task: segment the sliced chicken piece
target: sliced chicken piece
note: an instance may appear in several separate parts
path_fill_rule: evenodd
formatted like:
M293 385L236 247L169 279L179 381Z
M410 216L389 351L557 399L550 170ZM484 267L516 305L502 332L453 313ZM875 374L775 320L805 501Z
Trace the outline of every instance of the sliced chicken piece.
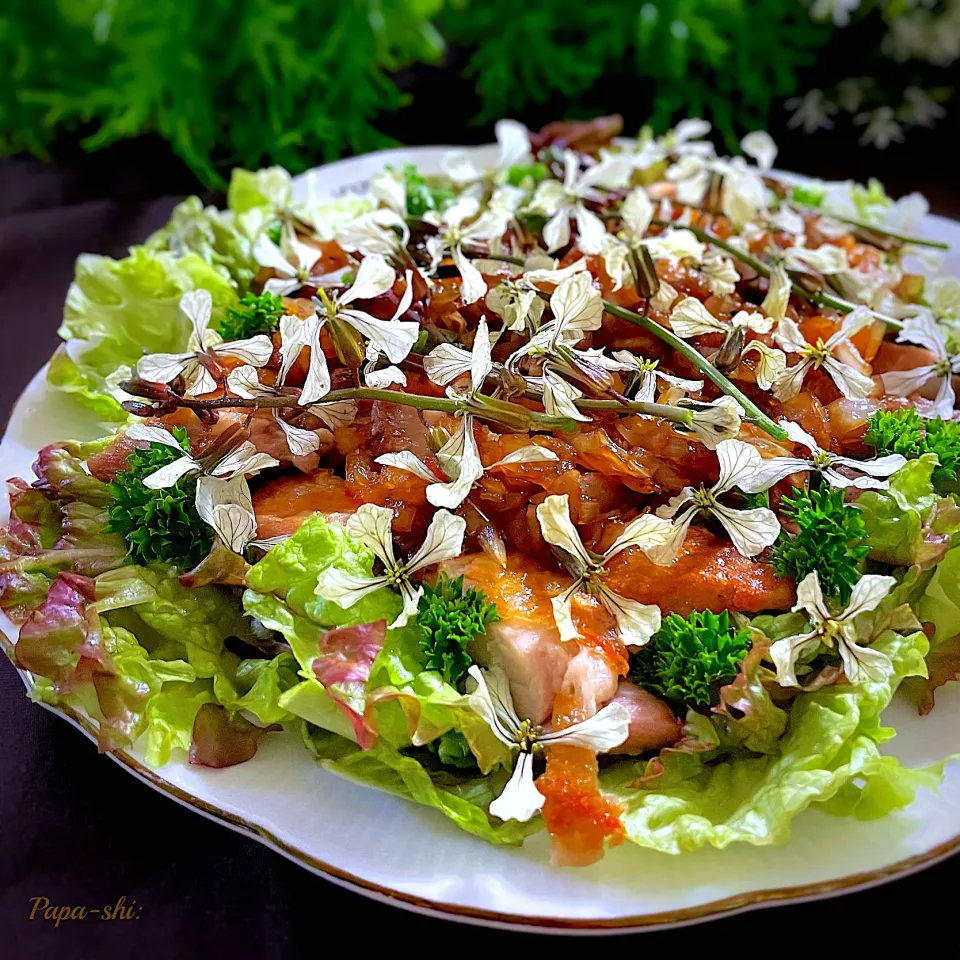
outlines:
M681 721L664 701L628 680L621 678L612 702L619 703L626 708L630 716L628 740L609 753L633 755L674 745L681 737Z

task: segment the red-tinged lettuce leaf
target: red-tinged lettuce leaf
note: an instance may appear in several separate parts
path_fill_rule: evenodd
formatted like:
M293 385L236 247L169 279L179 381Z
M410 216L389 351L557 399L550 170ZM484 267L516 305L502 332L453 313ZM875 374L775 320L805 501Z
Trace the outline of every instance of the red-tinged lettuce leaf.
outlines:
M770 646L768 641L755 642L741 665L740 671L734 681L719 690L720 703L712 710L725 720L724 737L740 744L755 753L774 754L778 752L778 742L785 731L788 713L776 705L771 697L770 688L777 688L775 673L763 665Z
M960 634L943 641L931 649L926 658L928 677L911 677L904 681L903 689L916 705L920 715L927 715L935 707L935 691L949 682L960 680Z
M105 666L110 660L101 643L99 619L95 611L87 609L95 598L95 581L78 575L63 571L52 585L46 598L21 627L15 653L17 666L49 679L53 682L58 693L67 692L79 682L89 679L96 670Z
M188 758L191 764L215 768L229 767L250 760L256 753L259 741L265 733L281 729L278 725L261 727L251 723L239 714L232 714L222 706L207 702L199 708L194 721L192 739Z
M629 782L628 787L638 789L661 789L681 782L700 773L704 762L718 754L720 747L720 738L717 730L710 718L690 709L681 730L681 739L672 746L661 749L658 755L645 762L629 766L625 764L620 768L626 776L641 769L641 775ZM611 767L611 777L620 779Z
M313 660L312 669L317 679L324 687L330 699L340 707L347 717L362 749L368 749L376 743L377 733L373 715L367 708L366 687L373 663L383 646L386 638L386 620L379 620L374 622L330 629L321 633L319 640L319 655Z
M86 473L69 445L47 447L41 450L33 469L38 479L29 487L21 480L10 480L11 516L6 529L0 533L0 605L15 622L21 622L40 603L59 571L64 570L90 577L120 566L126 557L127 547L122 537L106 531L106 505L111 501L106 486Z
M180 575L179 579L182 586L192 588L215 584L241 587L245 585L245 578L250 566L243 557L235 553L220 540L216 538L209 554L194 568Z

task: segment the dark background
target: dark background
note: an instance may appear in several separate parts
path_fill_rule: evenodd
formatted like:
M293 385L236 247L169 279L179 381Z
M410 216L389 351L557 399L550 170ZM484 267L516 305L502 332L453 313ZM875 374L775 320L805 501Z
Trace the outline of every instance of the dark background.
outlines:
M289 957L387 949L424 954L519 949L575 952L598 945L581 940L532 941L520 934L464 927L403 912L342 890L243 837L207 821L134 780L64 722L28 702L14 669L0 663L0 958L151 958ZM82 251L119 256L164 223L174 203L197 188L193 178L162 142L145 138L89 157L66 145L50 166L26 159L0 160L0 417L5 418L24 385L55 349L57 328L75 257ZM643 934L602 945L601 949L688 953L768 953L790 947L819 951L842 942L857 950L908 939L920 951L931 940L955 956L960 936L951 920L960 873L960 861L954 860L874 890L824 902L760 911L682 930ZM937 132L913 131L907 141L884 152L857 149L855 141L822 133L814 137L773 129L781 148L778 166L825 177L880 177L894 196L918 188L929 197L934 212L960 217L960 188L954 178L955 158L943 142L949 119ZM137 907L135 921L29 922L30 898L38 895L55 904L103 906L123 896ZM489 129L436 125L428 115L394 133L409 143L487 141ZM532 127L552 118L544 113L524 118Z

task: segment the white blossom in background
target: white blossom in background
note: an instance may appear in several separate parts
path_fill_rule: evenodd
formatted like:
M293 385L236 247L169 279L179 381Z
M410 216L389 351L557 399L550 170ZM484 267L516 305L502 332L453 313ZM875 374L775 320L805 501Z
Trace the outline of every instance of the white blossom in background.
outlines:
M673 532L669 522L652 514L642 514L628 523L608 549L599 555L587 550L570 516L568 495L550 495L535 509L544 540L560 550L560 557L575 581L551 600L554 616L562 640L576 640L578 632L573 620L572 601L577 592L593 595L616 620L619 637L625 645L635 648L642 646L660 629L661 616L659 607L642 603L622 596L609 589L604 582L609 561L625 550L635 547L647 552L665 544Z
M860 7L862 0L813 0L810 10L812 18L819 21L831 19L837 27L846 27L850 22L852 13Z
M246 399L281 396L282 392L277 388L261 383L256 369L250 366L241 366L231 371L227 378L227 386L235 396ZM307 455L319 449L320 441L316 432L288 424L280 415L279 409L273 408L273 415L284 436L291 455L295 457ZM318 403L305 408L305 412L318 417L332 430L351 422L356 418L357 404L352 399L324 403Z
M897 121L892 107L884 105L870 111L857 114L854 118L854 124L865 128L859 140L860 145L865 146L872 145L878 149L884 149L893 142L901 143L905 140L901 124Z
M781 320L773 338L786 353L799 355L801 359L799 363L787 368L774 384L773 391L775 397L783 402L799 394L808 371L823 367L830 376L843 395L849 399L861 399L869 395L874 389L874 380L850 365L837 359L834 354L839 347L846 345L855 352L850 340L858 332L873 321L873 314L864 307L858 307L844 317L841 328L824 342L820 339L816 345L807 343L795 322L787 318Z
M893 666L889 657L882 652L860 644L855 621L861 614L873 611L887 595L896 582L895 578L887 576L865 575L854 585L849 604L838 616L832 614L823 596L817 571L813 571L797 586L797 604L792 608L794 612L805 611L813 628L810 632L784 638L775 642L770 649L770 656L776 667L778 684L790 687L800 686L796 676L797 659L807 652L813 652L822 645L837 650L841 658L847 680L853 684L885 681L893 674Z
M181 454L178 459L144 478L143 484L147 489L160 490L174 486L181 478L193 474L200 474L197 481L195 505L198 513L228 548L239 555L256 536L257 528L247 476L278 465L280 461L256 450L251 441L244 441L214 462L198 459L185 452L177 439L165 428L138 423L127 429L126 436L136 441L164 444Z
M671 563L682 545L693 520L700 512L711 513L722 524L737 551L747 557L753 557L775 542L780 532L780 525L775 514L767 508L736 509L720 504L717 498L751 479L760 468L762 462L759 454L753 446L735 439L729 439L719 443L716 450L720 468L718 482L711 487L685 488L656 511L658 516L673 520L673 532L667 544L648 553L654 562L663 565Z
M712 294L718 297L733 293L740 278L739 274L732 259L725 256L717 249L709 247L703 256L700 269L707 281L708 288Z
M281 246L277 246L265 233L261 233L254 244L253 255L259 266L273 269L279 276L268 279L264 285L264 290L278 296L288 296L307 284L316 287L324 285L326 275L316 272L316 267L323 255L322 251L314 246L300 241L292 229L286 228L281 236Z
M839 488L853 487L859 489L888 489L888 481L875 479L877 477L889 477L901 468L907 461L901 454L894 454L870 460L861 460L840 456L819 447L814 438L793 421L781 420L779 424L786 432L792 442L806 448L812 454L811 458L787 457L775 457L763 460L761 466L752 477L740 483L741 489L748 493L756 493L768 489L788 476L798 473L817 473L830 485ZM837 467L846 467L862 475L851 478L840 472Z
M704 380L691 380L670 375L660 370L658 361L652 361L639 357L631 351L613 351L612 357L621 365L619 369L632 373L637 377L637 385L633 392L633 399L643 402L654 402L657 394L657 381L662 381L671 390L683 393L696 393L704 388Z
M908 86L903 93L904 102L898 113L903 120L912 126L931 128L935 126L937 121L945 117L947 113L946 109L921 88L914 86Z
M514 820L525 822L533 818L543 806L546 797L535 787L533 771L533 750L560 744L581 747L599 753L610 751L624 742L629 734L629 714L622 704L610 703L598 711L594 716L557 731L544 732L543 728L528 719L521 719L516 711L506 675L501 668L494 666L485 671L473 664L467 671L477 686L469 695L469 703L474 712L486 722L497 739L512 751L518 752L513 772L501 795L489 804L489 813L505 821Z
M370 192L373 198L390 210L397 216L405 221L407 214L407 207L406 184L402 171L398 170L385 169L370 179Z
M768 172L773 166L778 150L773 138L766 131L754 131L744 136L740 142L740 146L744 153L753 160L761 171Z
M226 342L214 331L209 329L212 312L212 296L206 289L197 289L184 294L180 299L179 307L184 316L191 322L192 332L188 345L191 349L187 352L176 354L162 353L148 354L140 358L137 364L137 375L146 380L159 383L169 383L182 375L186 383L185 396L196 396L216 391L217 383L203 362L205 354L214 358L228 357L255 366L264 366L273 354L273 344L270 337L259 335L241 340Z
M410 236L409 229L404 218L389 208L380 208L364 214L341 225L336 231L335 240L346 252L359 253L366 256L377 254L389 259L405 260L404 252Z
M564 153L564 182L550 179L541 181L537 186L528 208L530 212L538 213L548 218L543 230L543 236L549 253L566 246L570 241L570 218L575 219L577 227L577 246L585 254L595 254L600 252L606 230L603 221L585 206L585 201L601 201L605 195L597 188L608 187L617 179L622 179L622 161L617 157L612 157L580 172L580 157L568 149Z
M346 533L372 551L384 568L383 574L360 577L343 572L332 565L320 573L315 591L318 596L348 609L365 596L387 586L399 591L403 600L403 608L389 628L403 627L416 613L423 587L412 583L412 575L443 560L452 559L460 555L466 529L466 520L445 510L438 510L431 520L422 545L408 561L398 561L394 552L392 531L393 511L387 507L365 503L347 520Z
M792 129L801 127L805 133L811 134L820 129L832 129L834 124L831 118L838 110L837 106L826 98L824 92L820 89L812 89L802 96L789 99L785 104L786 109L794 111L788 122L788 126Z
M908 396L918 391L930 380L936 378L940 380L940 386L932 406L925 409L921 415L952 420L955 403L955 396L951 380L953 375L960 373L960 355L948 352L946 335L938 326L929 310L925 310L920 315L906 319L897 338L898 342L917 343L933 353L934 362L907 371L893 371L882 374L881 378L886 392L899 396Z
M320 341L320 330L328 324L342 323L352 328L366 341L371 341L395 364L406 358L419 336L419 322L398 320L409 308L412 297L411 273L407 274L406 289L391 320L380 320L351 305L357 300L373 299L389 291L397 278L395 272L382 256L375 254L364 258L358 268L354 283L341 294L321 292L321 298L315 301L320 311L305 319L290 315L282 316L280 323L281 345L281 364L277 379L278 384L282 385L304 347L311 349L308 373L298 402L305 406L315 403L330 390L330 375Z
M488 209L478 216L480 208L477 201L470 197L462 197L441 213L429 210L423 219L438 227L438 233L426 239L426 246L431 259L431 273L435 272L444 254L449 253L461 276L461 296L465 304L474 303L486 294L487 287L482 275L466 255L465 248L487 243L503 234L506 226L502 215Z

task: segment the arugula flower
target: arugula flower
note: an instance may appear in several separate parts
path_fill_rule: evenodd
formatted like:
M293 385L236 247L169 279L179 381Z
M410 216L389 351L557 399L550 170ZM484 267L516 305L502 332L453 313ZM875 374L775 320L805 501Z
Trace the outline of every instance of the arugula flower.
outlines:
M379 208L348 221L339 227L335 235L336 242L347 252L358 253L364 256L379 255L394 262L403 263L407 261L406 248L410 238L410 231L404 218L393 210L386 208Z
M772 328L775 321L759 312L741 310L730 319L729 323L725 323L712 315L700 300L693 297L685 297L674 306L670 315L670 323L674 333L683 339L689 339L696 336L717 332L727 335L733 330L739 327L762 334L768 333Z
M570 241L570 218L575 219L577 226L577 245L584 254L595 254L600 252L607 231L602 220L585 206L585 201L601 201L604 195L596 188L610 183L621 175L623 163L617 158L611 157L579 173L580 158L574 151L564 150L564 178L562 183L556 180L543 180L537 187L527 210L549 218L542 231L548 253L566 246Z
M626 350L613 351L612 357L619 362L623 371L632 373L635 382L628 385L627 395L638 401L645 402L655 402L657 393L657 381L661 381L673 390L678 390L684 393L696 393L703 389L704 381L681 378L664 372L659 369L659 361L648 360Z
M854 487L858 489L888 489L888 481L873 479L877 477L888 477L901 468L907 461L901 454L895 454L872 460L859 460L838 455L819 447L814 438L794 422L781 419L779 424L786 432L791 441L806 448L813 455L810 459L791 457L775 457L764 460L755 474L739 484L744 493L755 493L765 490L794 473L805 472L817 473L828 483L837 488ZM863 474L852 479L837 470L837 466L845 466Z
M760 170L766 172L771 169L778 153L778 149L772 137L766 131L758 130L746 134L740 141L741 148L746 155L755 161Z
M375 254L364 258L359 267L353 284L343 293L329 295L322 289L320 299L315 301L320 310L314 315L303 320L291 315L281 317L281 364L277 380L282 385L303 348L311 348L308 372L300 397L300 405L310 405L330 391L330 372L319 340L321 328L328 326L335 332L341 332L344 327L371 341L388 356L391 362L398 363L407 356L419 337L418 322L398 320L409 308L412 297L412 287L408 279L406 289L391 320L380 320L350 305L356 300L373 299L389 291L395 280L395 271L382 256Z
M476 682L476 688L469 696L470 708L486 722L497 739L512 751L517 749L518 755L512 776L500 796L489 805L489 813L503 820L528 821L538 813L546 799L536 788L533 773L533 751L561 743L585 748L600 753L614 749L626 740L629 732L629 713L620 703L609 703L592 717L558 731L545 732L541 726L519 716L514 705L507 678L501 668L495 666L485 671L475 665L470 667L468 673Z
M514 120L502 119L495 124L495 136L499 149L498 158L495 166L482 171L477 169L468 151L460 149L446 152L441 159L441 170L455 183L465 186L477 183L491 178L498 180L505 178L512 167L520 165L531 158L529 132L524 125Z
M220 368L219 357L229 357L254 366L264 366L273 354L273 343L269 336L259 335L245 339L223 342L218 334L209 328L212 311L212 296L206 289L197 289L186 293L181 297L179 305L181 311L190 322L193 330L190 340L191 351L178 354L160 353L144 355L137 363L137 375L143 379L158 383L170 383L181 375L187 383L186 396L194 396L212 392L218 387L208 367Z
M444 510L438 510L431 519L423 544L408 561L398 561L394 552L392 531L393 511L389 508L364 502L346 523L346 534L370 549L384 567L384 574L360 577L342 572L331 565L320 574L315 590L317 595L346 609L352 606L363 597L386 586L399 590L403 600L403 608L389 629L403 627L417 612L420 599L424 591L422 586L414 586L411 577L416 573L439 562L459 556L462 549L466 526L465 520Z
M471 351L454 344L448 343L440 344L424 357L423 365L428 378L434 383L440 386L447 386L460 376L469 372L471 377L471 393L476 394L482 390L485 379L493 369L491 346L491 340L486 319L480 318Z
M275 397L284 395L281 389L261 383L256 368L244 366L233 369L227 377L227 386L234 395L246 399L255 399L259 397ZM291 425L282 418L278 409L274 408L272 412L285 438L288 448L293 456L305 456L319 449L320 441L316 432ZM318 417L332 430L352 422L356 418L357 404L351 400L312 404L305 412Z
M485 303L490 309L504 320L504 329L519 332L538 329L546 304L535 284L541 282L559 284L575 274L587 270L586 261L582 258L562 269L556 268L555 261L549 261L555 265L548 267L535 267L524 271L520 278L503 281L487 293Z
M663 259L673 266L689 260L698 264L702 263L706 248L691 231L683 228L669 227L656 236L651 237L644 241L653 259Z
M602 239L601 251L606 272L615 281L614 290L619 290L626 280L633 278L631 260L631 254L637 255L644 243L644 235L649 227L654 214L653 205L644 187L636 187L627 196L620 208L621 227L616 236L608 233Z
M273 269L279 276L266 281L263 288L268 292L278 296L288 296L306 285L318 287L324 283L324 275L313 272L316 266L323 256L323 252L315 246L300 241L292 229L288 228L283 231L279 247L266 233L261 233L254 244L253 257L260 266Z
M184 451L176 437L165 428L138 423L127 429L126 434L132 440L163 444L183 455L142 479L145 489L159 490L172 487L183 477L193 474L200 474L196 487L196 511L229 549L238 554L255 538L257 527L246 475L255 475L265 469L279 465L279 461L256 450L251 441L244 441L234 448L219 454L212 461L207 458L197 459Z
M629 647L642 647L659 628L661 619L659 607L640 603L615 593L603 583L607 572L606 564L614 557L625 550L636 546L648 553L666 544L672 532L669 522L651 514L642 514L627 524L611 546L602 554L596 554L586 548L570 516L568 495L549 495L536 509L540 530L546 542L559 549L562 561L575 579L571 585L551 600L555 620L562 640L577 639L578 633L572 617L572 599L579 592L591 594L616 618L619 637Z
M445 253L449 253L461 276L461 297L465 304L473 304L487 293L487 287L482 275L466 255L464 248L487 243L503 234L505 227L503 213L487 209L478 216L479 204L474 198L462 197L439 214L433 211L426 213L423 219L439 228L437 235L426 238L426 247L431 259L430 271L434 274Z
M709 290L714 296L724 296L734 292L740 277L733 260L724 256L716 248L708 247L702 259L700 270L706 279Z
M658 516L673 520L673 534L662 547L650 552L651 559L662 566L671 563L684 540L692 520L702 511L713 514L725 529L737 551L747 557L753 557L775 542L780 532L780 525L773 511L764 507L740 510L720 504L717 498L736 487L748 482L760 468L762 463L759 453L753 446L735 439L727 439L718 444L716 450L720 468L718 482L708 489L702 486L697 490L688 486L656 511Z
M784 321L792 290L791 280L782 261L774 265L768 280L768 290L761 304L761 309L769 316L778 321Z
M806 611L813 628L812 632L791 636L777 641L770 647L770 656L777 669L777 681L783 686L800 687L795 671L798 658L805 653L817 650L822 645L838 651L848 681L853 684L870 681L882 682L892 675L893 667L891 660L886 654L857 642L859 637L855 622L857 616L874 610L896 583L895 578L889 576L865 575L853 587L850 602L839 615L833 615L823 596L817 571L812 571L797 587L797 602L792 611Z
M773 385L773 394L779 400L784 401L790 399L799 393L807 373L812 369L824 368L843 395L849 399L861 399L869 395L874 389L874 383L872 379L848 364L836 359L834 353L840 345L848 344L854 335L874 320L871 312L863 307L858 307L844 317L841 328L825 341L820 338L816 344L807 343L795 322L788 318L782 319L774 335L776 342L788 353L797 353L801 359L800 363L786 369Z
M771 347L758 338L748 342L741 353L741 359L752 353L756 353L758 357L754 370L757 386L762 390L769 391L787 369L786 356L781 350Z
M896 341L918 343L934 355L934 362L911 370L890 372L880 375L886 392L899 396L907 396L919 390L930 379L938 377L940 384L935 401L924 415L937 416L945 420L952 419L956 400L951 380L954 374L960 373L960 354L951 353L948 348L947 338L929 311L923 311L920 315L906 319Z

